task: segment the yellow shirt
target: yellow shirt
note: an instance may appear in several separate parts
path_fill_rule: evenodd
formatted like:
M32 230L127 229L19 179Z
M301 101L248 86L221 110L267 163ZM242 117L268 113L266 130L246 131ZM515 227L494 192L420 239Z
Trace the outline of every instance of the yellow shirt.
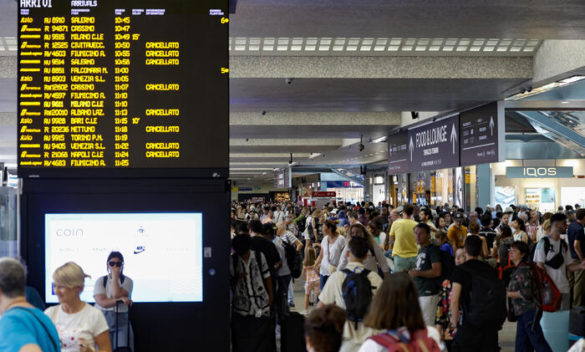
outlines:
M399 219L392 224L390 232L390 236L395 236L393 251L392 254L403 258L416 257L418 253L418 250L414 233L414 228L417 224L417 222L411 219Z
M463 248L465 239L467 236L467 228L463 225L459 228L453 225L448 230L447 236L449 241L453 248L455 250L459 248Z

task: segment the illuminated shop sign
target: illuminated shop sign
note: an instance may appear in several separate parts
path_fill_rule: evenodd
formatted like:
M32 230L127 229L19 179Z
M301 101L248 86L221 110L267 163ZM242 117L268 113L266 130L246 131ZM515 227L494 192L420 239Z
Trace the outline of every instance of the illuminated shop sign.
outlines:
M506 177L511 178L573 178L573 167L506 167Z

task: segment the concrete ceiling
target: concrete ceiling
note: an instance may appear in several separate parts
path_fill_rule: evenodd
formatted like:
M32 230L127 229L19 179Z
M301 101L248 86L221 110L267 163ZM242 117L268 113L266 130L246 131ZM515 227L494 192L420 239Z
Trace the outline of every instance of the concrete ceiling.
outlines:
M417 0L318 0L240 0L237 4L236 13L231 16L230 36L261 37L397 37L434 38L439 37L569 39L581 39L585 37L585 2L581 0L552 1L548 0L490 0L443 0L439 1Z
M385 143L369 143L372 138L388 134L404 121L388 118L362 123L361 116L374 113L399 114L404 111L422 111L443 112L463 109L507 97L532 79L532 53L518 53L523 59L514 60L514 53L450 53L440 57L417 61L424 53L327 53L328 58L319 58L320 54L287 51L274 60L269 53L246 53L247 57L230 63L230 137L230 160L233 178L270 179L273 168L286 166L291 152L294 160L307 167L352 167L383 162L387 157ZM261 38L439 38L535 40L585 38L585 0L552 1L548 0L446 0L440 1L418 0L294 0L238 0L235 14L230 16L230 37ZM0 157L16 154L16 77L10 76L0 79ZM16 0L0 0L0 37L16 37ZM514 132L532 132L525 121L511 122ZM364 152L359 152L358 146L361 135L365 146ZM341 113L356 116L349 119L335 116ZM462 61L458 58L471 54L477 57ZM318 158L309 159L310 153L322 153ZM290 85L283 80L288 77L294 78ZM352 61L345 58L360 55ZM367 56L383 56L376 60ZM271 119L272 115L278 115L280 119ZM306 114L314 120L307 122ZM232 51L232 58L238 54Z

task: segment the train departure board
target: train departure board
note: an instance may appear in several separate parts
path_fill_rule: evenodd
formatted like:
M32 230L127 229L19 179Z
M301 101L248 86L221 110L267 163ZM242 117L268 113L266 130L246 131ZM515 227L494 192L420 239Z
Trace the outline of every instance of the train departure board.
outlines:
M227 177L229 161L228 0L19 0L18 115L18 164L20 177L87 177L150 176L152 172L169 176L186 176L207 170L215 176Z

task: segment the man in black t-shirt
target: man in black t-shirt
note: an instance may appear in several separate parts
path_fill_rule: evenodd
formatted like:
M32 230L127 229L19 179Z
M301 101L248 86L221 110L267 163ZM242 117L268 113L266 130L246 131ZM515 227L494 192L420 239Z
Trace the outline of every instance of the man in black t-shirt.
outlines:
M494 244L494 241L497 235L495 231L491 227L493 220L491 214L486 212L482 215L480 219L481 223L481 227L479 235L485 237L488 250L490 254Z
M434 326L437 309L437 305L440 299L439 293L440 289L438 279L441 275L441 256L438 247L431 243L430 228L427 224L421 222L415 226L414 231L417 243L420 247L416 260L415 269L409 271L409 274L413 279L418 291L419 297L419 302L426 325L430 326Z
M476 236L467 236L464 245L467 261L460 265L455 267L451 277L452 284L451 303L450 309L452 326L456 326L455 334L452 351L494 352L499 351L498 340L498 332L505 316L505 289L498 277L497 271L488 264L478 259L482 249L482 240ZM489 309L479 318L470 312L477 312L489 306L490 294L483 288L474 290L473 283L481 283L490 283L493 289L488 291L499 292L496 301L503 303L497 306L503 310ZM460 307L464 313L460 320ZM482 308L477 305L484 305ZM502 297L498 296L500 292Z
M584 232L585 218L585 209L580 209L576 211L576 220L569 225L567 232L569 247L573 261L573 263L582 263L585 259L585 236ZM585 288L585 271L578 271L574 272L568 272L567 274L572 292L573 299L572 304L573 307L578 307L585 303L583 299Z

